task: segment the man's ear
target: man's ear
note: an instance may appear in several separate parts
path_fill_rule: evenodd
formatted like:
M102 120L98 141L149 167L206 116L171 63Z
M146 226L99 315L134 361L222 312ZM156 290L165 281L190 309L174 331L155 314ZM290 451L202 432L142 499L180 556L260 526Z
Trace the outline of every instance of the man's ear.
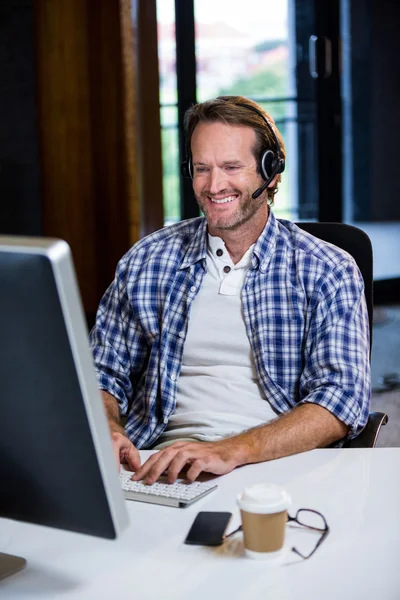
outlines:
M269 183L267 187L269 188L273 188L280 179L280 174L276 174L270 183Z

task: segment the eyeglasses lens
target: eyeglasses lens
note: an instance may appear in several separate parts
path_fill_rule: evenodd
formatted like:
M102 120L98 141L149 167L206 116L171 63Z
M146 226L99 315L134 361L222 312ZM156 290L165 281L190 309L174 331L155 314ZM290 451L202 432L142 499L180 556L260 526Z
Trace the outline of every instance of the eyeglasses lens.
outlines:
M308 509L300 509L297 513L296 518L297 522L302 526L320 531L323 531L328 527L324 518L321 514Z

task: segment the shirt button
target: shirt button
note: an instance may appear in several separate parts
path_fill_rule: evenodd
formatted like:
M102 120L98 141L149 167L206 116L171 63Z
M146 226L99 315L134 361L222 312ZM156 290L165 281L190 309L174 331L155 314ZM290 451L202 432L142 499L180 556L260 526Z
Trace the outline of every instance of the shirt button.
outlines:
M227 266L226 265L223 269L223 270L225 273L229 273L231 271L231 267Z
M191 286L190 291L194 293L196 291L196 287L195 286Z
M164 417L163 421L165 425L166 424L167 424L169 420L168 417Z
M221 249L217 249L216 254L218 257L222 256L223 254L223 250Z
M185 335L184 331L180 331L178 335L179 335L180 338L184 338L185 336Z
M170 376L170 378L173 382L174 381L176 380L176 376L173 372Z

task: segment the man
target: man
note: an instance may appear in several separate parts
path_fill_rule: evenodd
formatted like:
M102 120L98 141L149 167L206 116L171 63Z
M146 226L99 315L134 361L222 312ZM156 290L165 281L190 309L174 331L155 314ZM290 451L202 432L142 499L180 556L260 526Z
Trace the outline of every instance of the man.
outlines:
M119 262L114 280L101 302L91 339L99 383L103 394L117 458L136 471L135 477L152 484L166 470L171 484L185 467L188 480L195 480L202 471L224 474L243 464L265 461L335 443L358 434L367 422L370 401L369 332L362 277L350 255L303 232L291 222L277 219L270 209L284 168L285 148L273 121L257 104L243 97L221 97L189 108L185 120L188 154L184 169L192 177L195 196L204 216L167 227L139 241ZM155 447L158 451L141 466L137 448Z

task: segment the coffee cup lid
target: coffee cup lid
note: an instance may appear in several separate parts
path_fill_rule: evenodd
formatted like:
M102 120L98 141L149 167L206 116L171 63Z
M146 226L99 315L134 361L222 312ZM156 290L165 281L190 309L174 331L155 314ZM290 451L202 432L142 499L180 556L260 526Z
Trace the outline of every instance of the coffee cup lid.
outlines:
M263 483L259 483L246 488L240 493L237 500L240 508L241 509L247 512L261 514L271 514L287 510L291 504L291 499L288 493L281 487L275 484Z

